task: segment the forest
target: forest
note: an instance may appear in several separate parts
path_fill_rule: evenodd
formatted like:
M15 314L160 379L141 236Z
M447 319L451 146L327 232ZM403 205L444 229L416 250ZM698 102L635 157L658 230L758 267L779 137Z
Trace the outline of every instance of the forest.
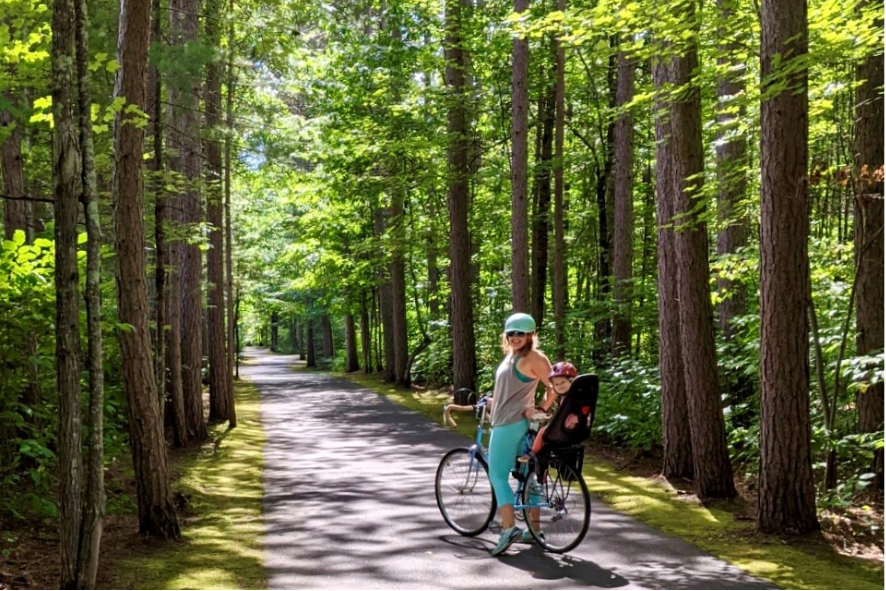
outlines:
M302 355L309 368L375 374L402 388L491 390L504 318L518 310L534 316L544 353L600 376L602 390L594 438L660 462L662 476L690 479L699 499L733 499L737 482L757 492L755 523L763 534L806 534L820 530L822 512L874 504L882 513L884 432L883 6L869 0L661 0L329 0L325 2L274 0L0 0L0 171L4 237L0 258L0 526L43 520L58 523L62 586L94 587L104 518L108 511L108 467L124 461L134 473L139 532L152 538L177 539L182 535L170 485L168 452L206 442L208 424L238 425L233 392L239 353L247 343Z

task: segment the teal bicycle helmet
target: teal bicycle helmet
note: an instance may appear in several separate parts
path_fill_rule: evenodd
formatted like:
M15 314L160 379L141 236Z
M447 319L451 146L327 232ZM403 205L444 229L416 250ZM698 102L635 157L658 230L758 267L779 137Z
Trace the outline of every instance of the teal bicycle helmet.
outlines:
M536 324L533 318L529 314L523 313L516 313L507 318L504 327L504 332L514 331L518 331L526 333L534 333L536 330Z

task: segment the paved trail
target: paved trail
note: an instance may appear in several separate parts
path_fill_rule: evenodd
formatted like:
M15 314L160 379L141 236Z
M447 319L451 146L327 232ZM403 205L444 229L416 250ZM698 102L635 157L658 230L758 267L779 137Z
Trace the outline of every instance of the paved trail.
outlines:
M248 350L253 363L242 367L240 372L257 385L261 393L262 418L266 432L264 487L265 532L264 549L270 589L760 589L773 588L675 538L670 538L594 501L589 535L579 547L567 555L546 554L534 545L516 544L500 559L488 555L497 537L489 532L475 538L460 537L444 524L434 501L433 484L436 467L445 450L469 443L465 438L358 386L326 376L290 371L296 357L272 355L263 350Z

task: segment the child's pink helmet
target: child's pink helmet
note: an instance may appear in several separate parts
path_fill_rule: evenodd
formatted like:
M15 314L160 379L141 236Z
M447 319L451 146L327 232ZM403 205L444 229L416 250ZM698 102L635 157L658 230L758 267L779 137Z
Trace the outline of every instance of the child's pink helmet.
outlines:
M548 378L559 377L573 378L577 376L577 370L575 366L569 362L563 361L554 364Z

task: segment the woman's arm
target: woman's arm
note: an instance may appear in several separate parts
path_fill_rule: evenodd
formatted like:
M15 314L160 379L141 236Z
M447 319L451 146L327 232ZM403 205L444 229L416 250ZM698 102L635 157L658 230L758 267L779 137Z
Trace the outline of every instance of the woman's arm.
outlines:
M539 406L546 412L548 411L557 399L557 395L549 381L549 375L551 371L551 364L547 357L542 353L534 351L527 360L530 364L528 375L538 378L545 386L545 396L542 402Z

